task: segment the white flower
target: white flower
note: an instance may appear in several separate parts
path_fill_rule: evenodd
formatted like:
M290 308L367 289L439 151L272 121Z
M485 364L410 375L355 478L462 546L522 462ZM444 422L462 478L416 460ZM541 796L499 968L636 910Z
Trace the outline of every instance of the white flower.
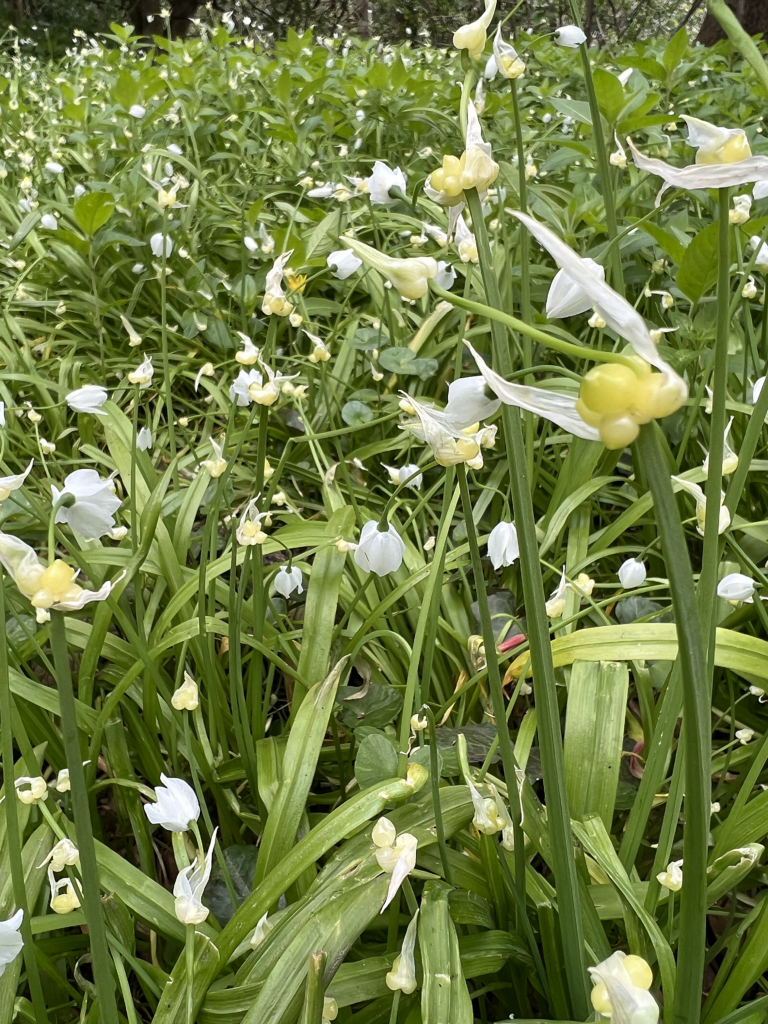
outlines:
M747 745L755 737L755 731L748 727L743 728L738 730L737 729L734 735L741 745Z
M57 175L62 173L64 169L62 164L54 160L50 160L45 163L44 168L48 173Z
M549 289L546 305L546 316L550 319L565 318L583 313L592 308L594 301L593 294L584 280L578 282L571 278L565 270L561 269L554 277ZM580 258L585 277L605 281L605 268L588 257Z
M453 34L453 46L458 50L467 49L473 59L478 59L481 55L486 43L486 34L495 12L496 0L485 0L485 9L482 15L474 22L463 25Z
M293 253L292 249L281 255L275 260L271 269L267 274L265 285L265 293L262 305L262 311L266 314L274 314L280 316L289 316L293 309L293 305L287 301L282 285L285 268L287 262Z
M574 49L586 41L586 36L582 30L577 26L573 25L566 25L558 28L554 34L554 39L555 43L561 46Z
M261 528L261 519L268 519L269 512L257 512L256 504L258 500L258 496L249 502L241 517L236 532L236 538L239 544L245 546L261 545L267 538L267 534Z
M698 485L676 476L672 476L672 480L689 493L695 499L696 507L697 530L703 537L705 528L707 502L702 488ZM729 510L723 503L725 495L721 491L718 529L718 534L722 534L730 525L731 519Z
M262 253L268 255L273 252L275 245L275 240L267 231L266 227L263 223L259 223L258 230L259 238L259 242Z
M153 378L154 370L152 363L152 357L148 356L144 360L137 368L127 374L127 378L130 383L138 385L141 389L145 389L149 387Z
M58 793L70 792L71 788L70 773L68 768L61 768L57 774L56 782L52 784Z
M423 297L428 289L428 280L435 277L437 273L437 262L431 257L418 257L398 259L390 257L355 239L348 238L348 243L357 256L382 274L403 297L409 299L417 299Z
M32 459L23 473L2 477L0 477L0 502L6 500L12 492L21 488L32 469L34 464L34 459Z
M493 798L483 798L469 777L465 775L465 780L469 789L474 809L472 824L481 834L492 835L502 831L509 823L508 815L504 812L503 805L500 807L498 800ZM489 789L496 795L495 788L489 785Z
M329 182L324 185L312 189L307 192L307 198L317 198L319 199L332 197L337 188L337 184Z
M365 180L365 190L369 193L372 204L385 205L390 205L399 201L398 197L390 197L390 189L397 188L405 193L407 186L406 179L402 170L398 167L393 170L384 161L376 160L374 165L372 174Z
M363 261L356 256L349 248L332 252L327 258L326 262L328 267L333 270L333 276L340 280L346 280L363 265Z
M208 438L213 451L213 458L208 460L202 460L201 465L209 474L214 479L219 477L225 472L228 462L224 459L222 446L217 443L213 438Z
M362 528L359 542L354 554L354 559L357 565L366 572L373 572L379 576L384 576L399 569L402 563L406 548L404 543L394 526L390 523L386 531L380 531L378 520L369 520Z
M458 251L463 264L471 262L475 264L479 261L476 240L474 234L470 231L466 224L462 215L459 215L455 227L455 238Z
M291 381L296 378L298 374L286 376L274 371L260 359L259 362L262 369L266 374L268 379L265 385L260 378L259 382L254 381L250 384L248 393L250 400L260 405L269 406L273 405L279 398L284 381Z
M268 921L268 911L258 921L255 929L250 941L250 945L252 949L256 949L262 943L269 933L275 926Z
M465 150L460 158L447 154L443 157L442 165L429 175L424 186L424 193L433 201L453 208L465 201L464 189L475 187L482 198L499 173L499 165L492 159L492 146L484 141L477 111L471 99L467 108L467 125ZM449 226L449 235L452 228L452 222Z
M129 337L129 347L134 347L139 346L142 342L142 338L123 314L120 315L121 322Z
M218 827L214 829L209 848L200 864L200 852L194 862L179 872L173 888L175 903L174 908L177 919L182 923L195 925L204 922L210 911L201 901L211 875L213 852Z
M249 236L244 236L243 241L246 248L251 252L255 252L259 247L258 243L253 237Z
M683 882L683 874L681 869L683 862L682 860L669 862L665 871L656 876L658 882L664 887L671 891L676 892L682 888Z
M643 958L618 951L595 967L587 968L595 985L591 994L592 1005L600 1015L610 1017L612 1024L656 1024L659 1016L659 1007L649 992L653 976L651 968Z
M70 474L65 478L63 490L59 491L54 484L51 488L54 505L66 496L75 500L71 504L61 505L56 511L55 522L68 524L76 534L86 539L98 539L110 533L115 525L114 514L123 502L116 496L112 479L103 480L95 470L81 469Z
M503 566L512 565L519 556L519 547L517 533L514 523L500 522L492 530L488 538L487 546L490 559L495 570Z
M387 470L391 483L395 486L405 485L416 490L421 488L423 480L423 476L419 471L418 465L412 464L407 464L399 468L390 466L382 463L383 468Z
M146 427L143 427L138 431L136 444L138 449L142 451L147 451L153 446L153 437L150 429Z
M74 412L103 416L108 415L100 409L108 399L108 393L104 387L96 385L87 385L67 394L65 401Z
M422 222L422 227L423 233L434 239L440 247L445 247L448 243L448 233L438 226Z
M156 803L144 804L144 810L149 821L173 832L183 832L188 830L192 821L197 821L200 815L200 806L194 789L181 779L169 778L161 773L161 786L155 788Z
M133 104L129 110L129 115L135 118L140 119L145 115L146 111L145 107L139 104Z
M610 164L619 168L622 169L626 168L627 162L627 158L626 153L616 133L615 134L615 140L617 148L609 157Z
M563 568L560 581L557 587L552 593L545 607L547 615L553 618L562 616L566 605L566 597L569 586L567 581L564 566Z
M23 948L23 940L19 931L23 918L23 910L20 909L10 918L0 923L0 976L4 971L6 966L14 961Z
M392 875L387 897L381 909L381 914L393 899L404 880L415 868L418 840L411 833L403 833L396 835L394 827L388 819L384 819L388 827L377 832L378 825L374 828L372 836L376 847L375 854L377 862L384 872Z
M276 575L274 583L275 589L280 595L287 599L294 592L300 594L304 592L303 581L303 577L300 569L294 566L290 570L286 567L282 566Z
M641 586L645 581L647 573L644 563L633 558L629 558L619 568L618 575L621 585L625 589L632 589Z
M54 872L61 872L68 866L74 866L78 864L79 860L79 850L70 839L64 838L57 843L38 867L39 870L50 863L50 870Z
M428 727L428 719L425 717L419 717L418 713L411 716L410 723L411 730L416 733L425 731Z
M752 202L752 197L748 194L738 195L733 197L733 209L729 214L729 223L735 225L741 225L747 222L749 219Z
M52 214L44 214L41 218L40 223L41 227L51 231L54 231L58 230L58 219Z
M452 266L441 260L437 265L438 268L434 280L437 285L445 290L450 290L455 282L457 275Z
M740 162L752 156L745 132L741 129L732 129L720 127L695 117L687 115L682 115L688 127L688 143L697 150L695 161L698 165L727 164Z
M374 844L377 848L388 848L393 846L397 835L395 826L387 817L383 816L378 819L376 824L373 828L371 837Z
M171 698L171 704L175 710L179 710L194 711L199 705L199 690L196 682L189 672L185 671L182 684L173 694Z
M494 53L492 53L486 62L483 75L486 80L491 81L498 75L498 67Z
M171 143L166 147L168 152L176 156L183 156L183 151L176 143Z
M251 387L255 384L261 387L263 380L263 375L258 371L254 369L247 371L241 370L229 390L229 394L230 400L236 400L238 406L249 406L252 401L250 394Z
M256 363L259 359L260 355L260 351L246 334L238 332L243 348L235 354L235 359L239 364L248 366Z
M754 277L752 275L748 275L747 283L743 287L741 293L742 297L748 300L752 300L757 296L758 290Z
M327 346L320 337L304 329L303 333L309 338L313 346L313 350L308 357L310 362L315 363L328 361L331 357L331 353Z
M159 232L150 237L150 247L153 255L158 258L162 258L164 254L166 258L171 256L173 249L173 241L169 236L165 236Z
M737 469L739 461L738 456L731 448L728 441L728 436L734 419L732 416L724 432L724 442L722 468L722 475L725 476L732 474ZM703 464L704 474L707 478L709 469L709 454L707 454Z
M756 404L760 396L761 392L766 380L765 375L756 381L752 388L752 405Z
M510 44L503 40L501 33L501 23L499 23L493 42L493 54L486 66L485 77L491 79L494 75L488 75L490 60L494 61L495 67L502 76L508 79L516 79L522 76L525 70L525 64L519 57L514 47Z
M57 881L51 869L48 873L50 888L50 909L56 913L64 915L72 912L80 907L80 900L71 880L67 877Z
M387 973L385 980L388 988L393 991L401 991L407 995L415 991L417 985L414 952L417 935L417 924L419 912L418 908L407 928L400 954L394 958L391 971Z
M20 802L26 805L36 804L41 800L46 800L48 793L48 787L44 778L40 776L34 777L23 776L15 779L14 783L17 796Z
M720 581L717 588L717 595L736 607L740 603L753 603L753 597L755 589L754 581L749 577L738 572L726 575Z

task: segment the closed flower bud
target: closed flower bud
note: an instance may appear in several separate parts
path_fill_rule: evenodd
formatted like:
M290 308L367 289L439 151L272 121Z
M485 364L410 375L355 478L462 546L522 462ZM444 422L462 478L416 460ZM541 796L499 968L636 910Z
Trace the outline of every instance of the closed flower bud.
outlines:
M657 875L657 881L664 887L673 892L677 892L682 888L683 882L683 874L681 869L683 862L682 860L669 862L665 871Z
M180 711L182 710L193 711L199 706L199 693L197 684L191 675L185 671L182 685L173 693L171 700L173 708Z
M618 572L618 577L623 588L628 589L632 589L641 586L645 581L647 573L645 566L642 562L635 559L627 559L621 566Z

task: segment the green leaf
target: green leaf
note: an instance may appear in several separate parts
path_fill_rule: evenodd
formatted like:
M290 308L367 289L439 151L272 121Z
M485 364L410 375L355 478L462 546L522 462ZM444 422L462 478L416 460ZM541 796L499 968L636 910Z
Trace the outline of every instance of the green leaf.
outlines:
M358 697L359 689L352 687L342 687L339 691L338 700L342 709L338 716L340 721L349 728L353 729L360 725L364 725L380 729L387 725L399 714L403 704L403 695L392 687L372 682L364 695Z
M624 91L620 81L616 76L601 68L596 68L593 73L593 78L599 109L609 123L614 124L625 104Z
M74 218L77 224L85 234L92 237L110 218L114 210L115 204L113 197L109 194L104 192L92 192L82 196L74 203Z
M686 247L673 235L669 232L652 223L644 222L641 229L651 236L668 256L680 267L683 261L686 251Z
M112 98L126 110L138 102L140 88L139 83L134 79L129 71L125 70L120 72L116 82L111 92Z
M681 291L695 303L713 287L717 280L718 260L718 238L719 226L717 222L712 222L694 237L685 251L677 276L677 284Z
M439 365L436 360L416 357L411 349L404 347L391 347L383 350L379 357L379 362L382 367L390 372L402 375L417 375L422 379L426 379L438 372Z
M362 741L358 749L355 761L355 774L360 788L367 788L396 775L398 760L397 752L392 741L381 734L368 734Z
M374 413L366 404L360 401L349 401L342 408L341 415L344 422L353 427L362 427L367 423L374 419Z
M12 238L9 244L7 253L12 252L29 234L35 227L39 221L42 215L39 210L33 210L25 216Z
M256 846L237 845L223 848L222 853L237 899L237 906L233 906L229 890L225 882L221 867L218 861L214 866L210 880L204 892L204 901L222 927L229 922L236 910L250 894L258 855L258 850Z
M687 51L688 47L688 41L686 29L683 26L669 41L663 53L662 60L665 69L669 75L679 65Z

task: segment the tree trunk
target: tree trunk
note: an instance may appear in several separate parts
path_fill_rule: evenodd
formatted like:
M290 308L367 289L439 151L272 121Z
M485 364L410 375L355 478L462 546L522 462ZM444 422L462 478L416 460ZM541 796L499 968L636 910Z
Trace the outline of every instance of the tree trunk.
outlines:
M195 15L199 5L198 0L138 0L132 7L131 13L135 33L151 40L153 35L165 35L165 27L159 11L163 8L169 8L171 13L170 21L171 34L174 39L181 39L185 38L190 28L191 20Z
M749 35L763 34L764 39L768 40L768 0L725 0ZM726 38L726 34L716 19L708 13L697 38L703 45L711 45Z

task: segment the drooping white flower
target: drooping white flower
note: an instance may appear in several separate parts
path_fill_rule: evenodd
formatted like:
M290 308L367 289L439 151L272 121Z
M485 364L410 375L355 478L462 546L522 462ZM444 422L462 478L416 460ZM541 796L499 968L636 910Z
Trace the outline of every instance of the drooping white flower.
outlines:
M752 741L756 734L754 730L748 727L744 727L735 731L734 735L741 745L746 745Z
M230 387L229 392L230 400L236 400L238 406L244 407L250 405L253 400L250 394L251 387L255 384L261 387L263 380L263 375L258 371L254 369L247 372L242 369L235 380Z
M143 390L150 386L154 373L154 369L151 356L147 356L141 364L135 369L128 373L127 378L130 383L137 385Z
M475 187L482 198L499 173L499 165L492 159L492 146L484 141L477 111L470 99L467 110L467 128L464 152L460 158L447 154L443 158L442 165L429 175L424 186L424 191L428 198L436 202L453 208L465 201L464 189Z
M331 357L331 353L325 342L318 336L304 329L303 332L309 339L313 346L313 350L308 357L309 361L313 363L324 362L328 361Z
M469 790L474 809L472 824L481 834L492 835L503 830L508 823L508 816L499 813L500 809L497 802L494 798L483 798L468 775L464 777Z
M274 370L260 358L259 363L262 370L267 376L267 380L264 384L260 374L259 381L253 380L250 385L248 391L250 400L260 405L271 406L278 400L285 382L290 382L300 374L284 375Z
M171 699L171 704L175 710L179 710L194 711L199 705L199 689L197 683L188 671L185 670L182 683L173 693Z
M266 314L274 314L280 316L289 316L293 310L293 304L287 301L283 287L283 279L287 262L293 254L293 250L289 250L281 255L275 260L271 269L267 274L265 285L265 293L262 305L262 311Z
M46 800L48 793L48 787L45 779L41 776L36 777L22 776L14 779L14 784L17 796L21 803L27 805L37 804L41 800Z
M129 115L135 118L140 119L145 115L146 111L145 107L139 104L133 104L129 110Z
M138 431L136 445L139 450L144 451L151 449L153 442L152 431L148 427L143 427Z
M262 251L265 255L269 255L274 251L275 242L274 238L269 234L264 224L260 222L258 226L259 242Z
M223 448L212 438L208 438L212 448L213 458L201 461L201 465L209 474L214 479L219 477L225 472L227 465L227 461L223 456Z
M614 1024L657 1024L660 1009L648 990L652 984L653 974L651 968L643 958L618 951L595 967L588 968L594 987L591 994L592 1005L599 1014L609 1017Z
M55 523L67 523L75 533L86 539L98 539L110 533L115 525L114 514L122 504L121 499L116 496L112 479L103 480L95 470L87 469L79 469L65 477L63 490L59 490L54 484L51 488L53 503L57 504L62 498L74 499L71 504L63 504L56 510Z
M525 64L519 57L514 47L503 39L501 33L501 23L499 23L493 42L493 54L492 58L499 73L505 78L514 80L522 76L525 70ZM486 77L493 77L488 75L488 65L486 65Z
M32 459L23 473L0 477L0 502L4 501L9 497L12 492L21 488L32 469L34 464L34 459Z
M736 225L741 225L746 223L749 219L752 202L752 197L748 194L738 195L733 197L733 208L729 214L729 223Z
M240 519L236 532L236 538L239 544L245 546L253 546L262 544L267 538L267 534L262 530L261 523L263 519L269 520L269 512L257 512L258 495L248 503Z
M128 319L121 313L120 318L121 322L129 337L129 347L134 347L139 346L142 342L142 338L134 328Z
M741 603L753 603L753 597L755 589L755 582L749 577L739 572L728 574L721 579L717 588L717 595L735 606Z
M422 222L422 229L423 233L434 239L440 247L445 247L448 243L448 233L438 226Z
M626 153L616 133L615 133L616 150L610 154L609 160L610 164L624 170L627 165L627 158Z
M452 266L441 260L437 263L438 269L434 279L436 285L446 290L450 290L455 282L457 275Z
M285 566L281 566L274 580L275 589L280 595L287 599L292 593L296 592L300 594L304 592L302 571L294 565L290 570Z
M250 337L246 334L242 332L237 332L243 346L242 350L235 353L235 359L240 365L249 366L255 364L258 360L260 356L260 349L256 347Z
M50 160L45 163L44 169L51 174L57 175L62 173L64 169L62 164L54 160Z
M583 278L579 281L572 279L564 269L560 269L553 279L549 289L546 305L546 316L550 319L565 318L583 313L593 308L594 302L593 294ZM592 277L601 281L605 281L605 268L589 257L579 258L586 278Z
M724 433L724 442L722 466L722 475L725 476L732 474L737 469L739 462L738 456L732 449L729 444L728 437L734 418L731 417ZM703 465L704 474L707 478L709 469L709 455L707 452Z
M752 388L752 405L756 404L760 396L761 392L766 380L765 375L756 381Z
M58 219L52 214L44 214L40 220L41 227L47 230L54 231L58 230Z
M623 88L626 86L634 70L634 67L628 67L617 76Z
M473 59L479 59L485 46L487 37L487 31L495 12L496 0L485 0L485 9L482 15L473 22L463 25L453 34L453 45L458 50L467 49Z
M251 236L246 235L243 239L243 242L246 248L250 252L256 252L259 248L257 241Z
M50 888L50 900L49 905L51 910L58 914L63 915L70 913L79 908L81 904L78 894L70 878L66 877L57 881L52 870L49 869L48 875Z
M363 261L356 256L350 249L342 249L330 253L326 261L327 265L333 272L333 276L339 280L345 280L353 274L363 265Z
M618 575L621 586L625 589L632 589L641 586L645 581L647 573L644 563L633 558L629 558L619 568Z
M738 163L752 156L745 130L720 127L711 123L689 115L681 115L688 128L688 144L697 150L694 163L701 165L725 164Z
M569 588L564 567L563 567L560 581L557 587L552 593L549 600L546 603L545 609L548 616L553 618L561 616L565 610L567 593Z
M494 569L497 570L503 566L511 566L519 556L519 547L517 533L514 523L500 522L492 530L488 538L487 547L489 556Z
M101 408L108 399L108 393L104 387L96 385L87 385L69 393L65 399L68 406L74 411L79 413L103 416L107 415Z
M476 240L474 235L469 229L464 219L460 214L456 222L455 231L455 239L459 255L463 263L470 263L477 264L479 260Z
M50 864L50 870L54 872L61 872L68 866L74 866L78 864L79 860L79 850L70 839L64 838L57 843L38 867L40 869Z
M665 871L660 873L656 877L658 882L664 887L673 892L679 891L683 886L682 860L678 860L669 863Z
M393 991L401 991L407 995L415 991L417 984L414 953L417 934L417 925L419 912L418 908L407 928L400 954L396 956L393 962L391 971L387 973L385 980L388 988Z
M255 929L250 941L250 945L252 949L256 949L262 943L274 926L268 921L268 911L258 921Z
M377 821L373 828L371 837L374 844L377 848L391 848L394 844L397 835L396 828L389 818L382 816Z
M174 908L177 919L185 925L195 925L204 922L208 916L209 910L201 901L211 875L214 846L218 828L214 829L208 851L201 860L201 853L199 852L193 863L180 871L174 884L173 893L175 900Z
M0 976L4 971L6 966L14 961L23 948L23 940L20 933L20 929L23 919L23 910L19 909L13 916L5 921L0 922Z
M391 483L395 486L399 486L404 483L408 487L418 490L422 487L423 476L419 471L418 465L412 464L407 464L400 467L394 467L382 463L383 468L388 472Z
M161 231L152 235L150 239L150 247L153 254L156 258L162 258L164 254L166 259L171 256L173 249L173 241L171 237L164 235Z
M404 543L393 524L389 524L387 530L381 531L377 520L369 520L362 528L359 541L353 557L357 565L365 572L372 572L379 576L384 576L398 570L402 564L406 548Z
M586 41L586 35L578 26L572 25L566 25L558 28L554 33L554 42L561 46L574 49Z
M347 240L351 248L360 259L381 273L404 298L415 299L423 297L428 289L428 281L437 275L437 261L430 257L392 258L357 240L351 238Z
M155 787L156 802L144 804L144 809L148 820L153 824L157 824L172 832L184 832L188 830L192 821L197 821L201 813L198 799L192 787L181 779L170 778L161 773L161 786Z
M70 773L68 768L61 768L57 774L56 782L52 784L56 791L60 793L69 792L71 789Z
M375 855L377 862L384 872L392 875L386 899L381 909L381 914L391 902L405 879L415 868L418 843L416 837L409 833L402 833L393 838L391 842L387 844L385 834L381 833L374 840L376 846ZM392 822L387 822L393 830Z
M694 498L696 505L697 530L703 537L705 528L707 502L704 492L700 486L692 482L676 476L672 476L672 481L676 483ZM718 530L718 534L722 534L730 525L731 519L729 510L723 503L725 495L721 491Z
M404 172L399 167L392 169L384 161L376 160L374 165L372 174L365 180L365 190L369 193L372 204L381 205L390 205L399 201L398 197L390 197L390 189L397 188L404 192L408 189Z

